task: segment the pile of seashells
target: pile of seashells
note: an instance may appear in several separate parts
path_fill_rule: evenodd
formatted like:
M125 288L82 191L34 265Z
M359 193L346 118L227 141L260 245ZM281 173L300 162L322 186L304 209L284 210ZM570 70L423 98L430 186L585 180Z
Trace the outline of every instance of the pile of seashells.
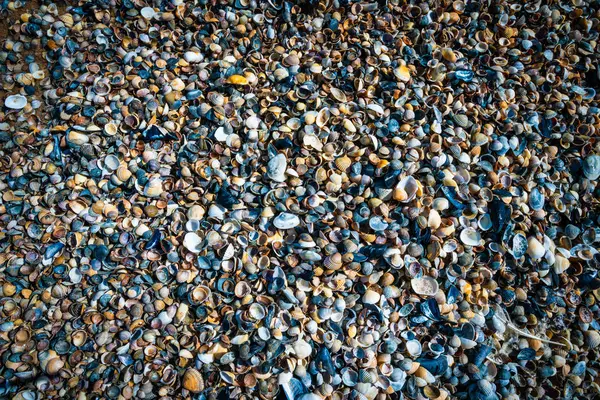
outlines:
M19 399L328 399L590 399L600 396L600 307L600 184L599 31L600 3L584 0L545 1L287 0L70 0L66 2L10 0L0 3L4 36L0 41L0 398Z

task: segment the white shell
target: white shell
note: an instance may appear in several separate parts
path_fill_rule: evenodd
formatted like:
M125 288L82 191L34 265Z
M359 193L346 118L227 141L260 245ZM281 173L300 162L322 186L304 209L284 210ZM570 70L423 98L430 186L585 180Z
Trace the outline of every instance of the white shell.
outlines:
M298 216L290 213L282 213L274 219L273 223L276 228L285 230L294 228L300 224L300 220Z
M379 302L381 295L375 291L368 289L363 296L363 302L366 304L375 304Z
M420 295L427 296L432 296L436 295L439 290L439 285L436 280L429 276L425 276L421 278L413 278L411 281L411 286L414 292Z
M428 216L428 226L433 229L438 229L441 224L441 217L437 210L433 209L431 209Z
M537 260L541 259L544 255L546 251L546 250L543 244L536 238L532 236L528 238L528 246L527 253L533 260Z
M199 247L202 241L202 240L197 234L192 232L188 232L185 236L184 239L183 244L186 249L194 253L198 253L200 252L200 248Z
M18 110L23 109L27 104L27 99L25 96L19 95L11 95L6 98L4 105L8 108Z
M228 134L223 127L218 127L214 134L215 139L221 142L225 142L227 140Z
M285 173L287 165L287 160L284 154L278 154L268 162L267 169L267 174L273 181L278 182L285 182Z
M569 260L561 255L557 254L555 256L555 261L553 265L553 268L556 273L559 274L563 273L569 268L570 264Z
M260 120L257 116L253 115L246 120L246 127L250 129L258 129L259 125L260 127Z
M407 195L406 199L402 200L402 202L407 203L411 201L415 198L418 188L418 183L414 177L410 176L406 176L398 183L397 188L402 189Z
M145 7L141 9L140 14L146 19L152 19L156 14L155 10L151 7Z
M198 63L202 61L203 60L203 56L200 52L187 51L184 55L184 59L189 63Z
M312 348L309 343L302 339L300 339L293 344L293 348L297 358L302 359L306 358L310 356L312 352Z
M417 340L410 340L406 342L406 348L408 352L411 356L416 357L420 356L422 352L422 347L421 343Z
M470 246L477 246L480 244L481 240L481 236L479 232L474 229L470 227L468 227L463 230L460 235L460 238L463 243Z

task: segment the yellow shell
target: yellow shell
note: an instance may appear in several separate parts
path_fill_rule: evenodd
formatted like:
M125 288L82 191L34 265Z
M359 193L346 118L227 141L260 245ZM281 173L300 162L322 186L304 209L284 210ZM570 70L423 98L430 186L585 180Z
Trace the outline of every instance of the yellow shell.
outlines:
M185 373L183 377L182 386L187 390L193 393L200 393L204 388L204 381L200 372L195 369L188 369Z
M236 85L248 85L248 79L241 75L232 75L227 79L228 83Z
M347 156L343 156L336 159L335 162L336 167L342 171L346 171L350 166L352 162L350 158Z
M408 67L404 65L402 65L397 68L394 71L395 76L400 80L404 82L408 82L410 79L410 71Z
M444 48L443 50L442 48L442 56L445 60L453 63L456 62L457 58L456 54L454 53L452 49L448 48Z

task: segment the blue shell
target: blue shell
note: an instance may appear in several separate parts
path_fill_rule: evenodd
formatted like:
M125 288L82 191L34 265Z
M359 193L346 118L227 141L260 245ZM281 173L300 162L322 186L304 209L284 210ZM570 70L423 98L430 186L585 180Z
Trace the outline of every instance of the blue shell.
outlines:
M533 349L529 348L525 348L525 349L520 350L517 356L518 361L519 360L532 360L534 359L536 355L536 351Z
M527 240L525 236L522 234L518 233L513 237L512 242L512 253L515 258L519 258L523 257L526 253L528 246Z
M455 76L458 80L466 82L470 82L473 80L474 76L474 72L470 70L459 70L455 72Z
M533 210L539 210L543 209L545 201L545 199L544 195L537 186L531 191L529 199L529 204Z

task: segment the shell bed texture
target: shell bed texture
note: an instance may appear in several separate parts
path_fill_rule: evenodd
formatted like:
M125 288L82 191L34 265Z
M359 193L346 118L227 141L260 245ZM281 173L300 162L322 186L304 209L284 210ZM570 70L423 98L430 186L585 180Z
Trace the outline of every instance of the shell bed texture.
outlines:
M593 0L485 1L455 0L0 0L0 399L29 400L59 399L334 400L465 400L600 399L600 151L599 60L600 2Z

